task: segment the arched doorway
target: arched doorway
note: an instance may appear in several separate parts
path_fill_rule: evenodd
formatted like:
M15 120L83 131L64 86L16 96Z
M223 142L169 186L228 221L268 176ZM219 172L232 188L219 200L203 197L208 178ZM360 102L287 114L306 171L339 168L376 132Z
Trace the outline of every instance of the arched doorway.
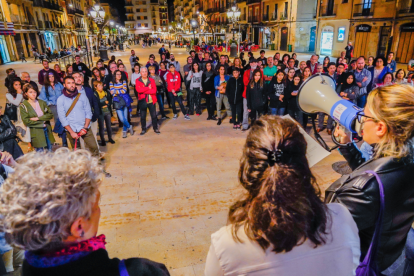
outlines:
M321 37L320 54L323 55L328 55L328 56L332 54L333 42L334 34L334 30L332 26L324 26L321 33Z
M401 63L408 63L410 59L414 59L414 23L409 23L401 26L400 31L400 36L396 57L396 61L400 62Z
M356 27L356 32L354 48L354 57L356 57L363 56L367 58L368 56L368 42L371 41L370 38L371 30L371 26L366 24L362 24L357 26Z
M284 28L281 28L280 46L280 50L285 51L287 51L288 32L288 28L286 27L282 27Z

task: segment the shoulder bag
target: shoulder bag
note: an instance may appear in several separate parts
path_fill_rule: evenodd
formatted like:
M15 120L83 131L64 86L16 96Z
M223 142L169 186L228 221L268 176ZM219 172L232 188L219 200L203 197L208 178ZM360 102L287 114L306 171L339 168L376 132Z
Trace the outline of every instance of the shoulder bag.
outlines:
M10 120L16 121L17 119L17 106L11 103L6 103L5 111L4 114L7 115Z
M68 117L68 116L71 112L75 106L79 99L81 94L79 93L78 93L71 105L66 113L66 115L64 116Z
M17 133L17 135L16 135L21 141L29 143L31 142L30 127L26 126L23 122L21 118L21 113L19 108L18 111L17 121L15 122L15 126ZM26 111L27 113L27 108L24 104L22 102L20 106L24 108Z
M369 170L365 172L365 173L374 175L378 183L380 195L380 207L378 216L373 237L370 246L366 255L363 261L359 265L356 270L356 276L377 276L381 275L379 271L377 265L377 256L380 239L382 227L382 223L385 205L384 191L383 184L380 178L376 172Z
M126 105L126 103L124 99L121 95L117 95L117 96L113 98L113 105L115 110L119 110L124 108Z

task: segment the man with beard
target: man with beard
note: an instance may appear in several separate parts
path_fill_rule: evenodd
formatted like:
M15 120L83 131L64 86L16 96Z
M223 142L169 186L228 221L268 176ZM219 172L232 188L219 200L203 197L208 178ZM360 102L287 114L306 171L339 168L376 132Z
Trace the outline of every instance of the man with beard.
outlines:
M62 94L57 101L57 109L61 123L68 133L68 137L72 147L74 148L76 139L82 138L86 146L94 156L99 157L99 149L95 138L90 128L90 124L92 117L91 107L88 99L85 93L79 93L75 83L75 79L69 76L64 78L64 89L62 90Z
M75 57L75 63L72 64L73 72L82 72L84 77L84 86L89 87L90 87L89 80L90 75L91 77L91 72L87 66L82 62L80 61L80 57L81 56L77 55Z
M21 80L23 84L23 85L27 83L28 83L33 86L33 88L37 91L39 91L38 86L33 80L32 82L29 74L30 73L24 72L23 72L19 75L21 75Z

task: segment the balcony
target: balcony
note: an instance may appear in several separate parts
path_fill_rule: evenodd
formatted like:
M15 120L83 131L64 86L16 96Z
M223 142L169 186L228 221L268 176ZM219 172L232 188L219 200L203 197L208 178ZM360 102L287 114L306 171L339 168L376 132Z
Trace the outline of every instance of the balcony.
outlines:
M54 28L52 26L52 23L49 21L44 21L45 25L45 28L48 29Z
M259 22L259 16L255 15L253 16L249 16L248 21L250 23Z
M287 15L288 14L284 12L280 12L280 20L283 21L288 19Z
M266 14L264 15L263 16L263 20L261 21L269 21L269 16L270 15Z
M273 21L277 21L277 13L273 13L271 16L271 19L269 20Z
M44 22L42 21L38 21L38 25L37 23L39 29L44 29Z
M353 16L373 16L374 12L374 2L370 3L358 4L354 5L354 9Z
M133 6L132 2L127 2L126 1L125 6Z
M75 9L75 14L84 15L84 11L83 11L79 9Z
M399 11L399 14L412 13L414 13L414 0L403 0L400 2L401 4Z
M336 16L337 10L338 5L333 5L333 7L325 6L321 6L320 8L320 12L319 16L321 17Z
M159 4L158 0L150 0L150 4L154 4L158 5Z
M247 0L247 5L252 4L258 4L262 1L260 0Z

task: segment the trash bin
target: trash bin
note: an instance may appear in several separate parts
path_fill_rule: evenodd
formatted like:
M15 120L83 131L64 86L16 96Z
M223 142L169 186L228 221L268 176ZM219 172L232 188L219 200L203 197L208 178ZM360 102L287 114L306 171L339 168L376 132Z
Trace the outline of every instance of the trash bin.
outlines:
M99 53L100 57L103 61L109 60L108 56L108 52L107 49L99 49Z
M270 45L270 50L275 50L275 45L276 44L272 43Z
M230 57L237 57L238 47L235 43L232 43L230 47Z
M123 43L120 43L119 46L119 50L123 51L124 49L123 45L124 47Z
M290 43L288 46L288 52L292 52L292 46Z

